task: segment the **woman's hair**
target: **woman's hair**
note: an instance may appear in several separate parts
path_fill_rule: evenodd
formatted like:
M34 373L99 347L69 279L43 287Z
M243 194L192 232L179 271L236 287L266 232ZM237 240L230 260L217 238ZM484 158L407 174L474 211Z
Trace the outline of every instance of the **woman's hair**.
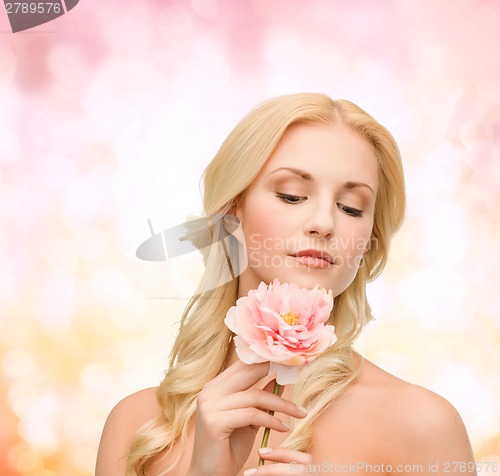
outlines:
M273 98L262 103L243 118L232 131L204 172L204 210L207 216L230 212L235 198L245 190L261 170L289 126L299 123L312 124L342 124L349 127L371 144L378 163L378 176L379 182L370 247L352 283L335 300L330 322L335 325L337 342L310 364L301 369L299 380L293 387L292 401L309 409L305 419L292 419L292 428L282 446L308 452L312 443L312 423L358 375L361 361L352 345L372 316L365 292L366 283L379 275L387 262L390 239L402 224L405 208L405 191L403 171L398 147L390 132L357 105L345 100L333 100L324 94L314 93L301 93ZM134 439L128 458L128 475L145 475L147 465L155 457L168 454L177 439L183 447L187 440L188 424L195 411L197 396L202 387L225 369L228 349L233 334L223 322L226 312L237 301L238 277L214 289L205 292L204 282L225 267L230 257L223 257L216 263L210 259L197 292L190 300L181 318L179 332L169 356L169 367L157 392L157 399L162 411L161 415L141 428ZM216 239L228 236L220 220L212 229Z

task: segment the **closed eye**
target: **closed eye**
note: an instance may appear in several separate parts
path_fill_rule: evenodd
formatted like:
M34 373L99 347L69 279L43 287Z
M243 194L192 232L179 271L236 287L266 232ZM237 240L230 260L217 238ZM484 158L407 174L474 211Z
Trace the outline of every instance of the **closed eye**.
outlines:
M299 203L305 200L307 200L307 197L298 196L280 193L276 193L276 197L277 197L286 203L293 204Z
M339 203L338 206L338 207L348 215L350 216L357 217L361 218L363 215L361 210L351 207L344 205L343 205Z

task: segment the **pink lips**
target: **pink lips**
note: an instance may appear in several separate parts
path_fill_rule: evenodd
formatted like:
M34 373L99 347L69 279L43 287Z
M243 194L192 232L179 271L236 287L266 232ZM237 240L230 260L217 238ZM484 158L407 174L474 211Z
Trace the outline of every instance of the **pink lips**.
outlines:
M329 266L333 264L334 260L332 256L325 252L318 250L308 249L310 250L304 250L292 255L295 259L303 264L308 266L324 268Z

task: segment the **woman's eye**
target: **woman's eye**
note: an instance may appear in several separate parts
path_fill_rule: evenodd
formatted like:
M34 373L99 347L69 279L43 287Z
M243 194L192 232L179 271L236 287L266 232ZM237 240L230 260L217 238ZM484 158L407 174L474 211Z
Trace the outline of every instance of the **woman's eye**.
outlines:
M354 217L362 217L362 211L358 209L344 205L340 204L337 206L347 214Z
M280 199L287 203L293 204L298 203L308 198L304 197L286 194L280 193L276 193L276 196Z

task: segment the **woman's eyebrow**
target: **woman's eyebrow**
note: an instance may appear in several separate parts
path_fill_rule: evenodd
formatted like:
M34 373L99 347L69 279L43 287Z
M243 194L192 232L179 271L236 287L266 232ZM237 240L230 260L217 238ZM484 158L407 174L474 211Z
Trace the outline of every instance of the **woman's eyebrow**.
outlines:
M359 187L365 187L369 189L372 193L373 194L375 194L373 188L366 183L362 182L357 182L349 181L344 184L343 188L347 189L351 189Z
M299 176L306 181L314 181L313 176L309 173L303 170L295 168L287 167L280 167L269 173L268 176L273 174L279 171L288 171L293 173ZM375 194L374 190L371 186L364 182L348 181L342 187L346 189L351 189L359 187L365 187L369 189L373 194Z
M268 174L268 176L282 170L289 171L295 174L300 176L303 179L307 181L311 181L313 180L313 176L307 172L300 169L287 167L281 167L277 169Z

